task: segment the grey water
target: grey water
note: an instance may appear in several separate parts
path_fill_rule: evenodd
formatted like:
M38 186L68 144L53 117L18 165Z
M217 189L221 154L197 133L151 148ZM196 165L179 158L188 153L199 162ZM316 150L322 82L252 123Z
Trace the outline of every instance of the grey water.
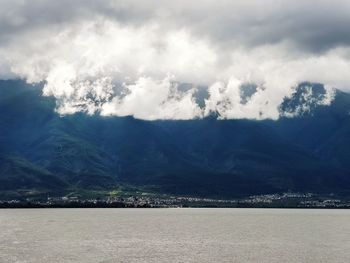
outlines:
M350 262L350 210L264 209L7 209L2 209L0 213L0 262L158 262Z

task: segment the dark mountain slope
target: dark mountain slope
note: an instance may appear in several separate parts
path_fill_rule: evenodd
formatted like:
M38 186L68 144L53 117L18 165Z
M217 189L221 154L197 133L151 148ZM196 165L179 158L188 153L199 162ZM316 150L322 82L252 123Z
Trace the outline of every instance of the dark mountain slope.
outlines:
M16 156L7 155L3 153L0 153L0 191L4 191L24 189L52 189L50 190L61 189L67 187L68 185L65 181L56 176L47 170L35 165L27 160Z
M312 152L313 154L327 163L335 165L339 168L346 170L350 175L350 113L350 94L339 91L337 91L331 105L327 106L320 106L316 107L310 112L302 116L298 116L294 118L282 118L276 122L269 123L269 125L285 138L298 144ZM320 84L317 84L318 89ZM313 92L317 93L317 90Z
M278 121L216 120L213 116L202 120L182 121L144 121L131 118L89 116L82 114L60 117L54 111L54 101L50 98L42 97L40 86L29 86L20 81L0 81L0 93L5 95L0 98L0 143L5 157L0 159L0 174L4 190L41 187L48 190L72 188L99 189L107 189L120 184L128 184L151 187L156 190L171 193L210 196L234 196L287 191L334 192L348 194L350 189L349 141L349 127L348 114L344 112L350 107L349 95L345 93L338 93L333 104L329 106L313 107L309 114L294 118L282 118ZM289 110L294 103L291 99L288 104ZM322 93L322 86L317 86L318 92Z

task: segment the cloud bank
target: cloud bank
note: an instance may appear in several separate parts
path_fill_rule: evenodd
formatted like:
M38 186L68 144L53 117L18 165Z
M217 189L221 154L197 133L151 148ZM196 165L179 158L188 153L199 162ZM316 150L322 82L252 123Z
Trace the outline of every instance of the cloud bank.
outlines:
M59 114L70 114L81 111L92 114L124 116L131 115L137 118L149 120L162 119L185 119L200 118L215 112L223 119L240 118L263 119L268 118L277 119L279 115L278 107L285 98L291 95L295 86L301 81L321 82L332 87L349 90L350 84L350 36L348 26L350 22L350 2L345 0L326 1L322 0L298 1L287 0L189 1L117 1L63 0L59 1L39 0L28 1L12 0L2 0L0 14L0 78L25 78L29 83L44 82L43 95L55 97ZM256 88L251 96L242 102L242 86L253 82ZM200 107L195 95L203 86L207 87L208 96ZM183 89L181 83L191 83L190 88Z

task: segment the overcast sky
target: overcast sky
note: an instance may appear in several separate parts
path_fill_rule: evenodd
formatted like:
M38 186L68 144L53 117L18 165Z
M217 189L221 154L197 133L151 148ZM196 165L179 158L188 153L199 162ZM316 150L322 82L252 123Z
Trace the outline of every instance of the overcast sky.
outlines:
M222 118L278 118L278 106L285 96L289 96L296 85L301 81L322 82L328 86L350 91L350 0L310 0L306 1L286 0L214 0L141 1L43 0L1 0L0 19L0 78L23 78L32 83L45 81L44 95L57 97L57 111L63 115L81 111L121 116L130 115L143 119L188 119L205 116L212 111L218 111ZM247 103L242 104L240 98L240 85L247 82L257 83L257 91ZM196 85L204 85L208 87L209 96L203 109L198 106L193 95L196 91ZM177 88L177 82L193 83L193 88L185 91Z

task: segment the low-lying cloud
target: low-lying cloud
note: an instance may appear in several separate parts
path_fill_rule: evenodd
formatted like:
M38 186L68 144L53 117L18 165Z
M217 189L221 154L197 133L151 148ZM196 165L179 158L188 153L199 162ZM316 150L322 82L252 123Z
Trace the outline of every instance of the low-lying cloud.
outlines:
M286 96L290 96L295 86L302 81L321 82L327 85L349 91L350 83L350 36L348 28L350 21L350 4L346 1L304 1L274 0L260 1L256 0L234 1L179 1L175 2L143 1L71 1L65 0L59 1L37 0L29 1L3 0L0 15L0 78L25 78L29 83L44 82L43 95L56 97L59 114L70 114L81 111L92 114L124 116L131 115L137 118L150 120L161 119L185 119L200 118L215 112L222 118L278 119L279 115L278 107ZM241 86L253 82L257 90L243 102L241 96ZM197 101L195 93L207 86L208 96L201 107ZM190 89L182 89L180 83L191 83Z

